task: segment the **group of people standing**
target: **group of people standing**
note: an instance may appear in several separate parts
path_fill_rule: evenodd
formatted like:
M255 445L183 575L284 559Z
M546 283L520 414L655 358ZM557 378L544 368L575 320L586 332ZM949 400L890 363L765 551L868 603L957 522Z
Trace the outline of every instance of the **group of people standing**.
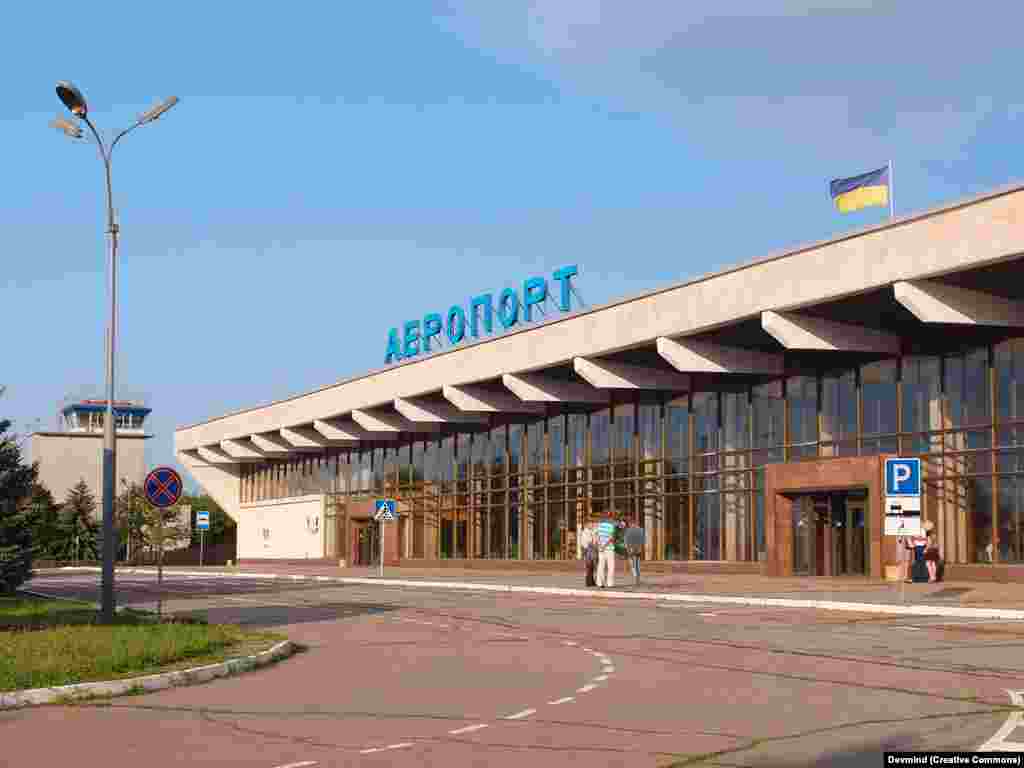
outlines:
M934 522L926 521L923 526L924 536L906 536L897 538L897 556L900 567L900 576L906 583L923 582L937 582L939 575L939 568L941 557L934 529Z
M586 586L603 588L614 587L615 577L616 554L622 554L629 557L634 577L634 583L639 583L640 573L640 564L644 543L644 532L642 528L635 525L628 526L622 515L605 517L584 526L581 536L581 547L586 570Z

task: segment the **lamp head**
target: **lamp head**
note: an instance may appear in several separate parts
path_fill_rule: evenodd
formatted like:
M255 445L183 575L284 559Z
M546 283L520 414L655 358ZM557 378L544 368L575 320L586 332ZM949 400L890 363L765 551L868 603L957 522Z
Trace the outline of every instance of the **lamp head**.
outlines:
M69 82L65 81L60 81L56 87L56 93L61 101L72 113L81 118L87 117L88 109L84 96L78 88Z
M63 132L68 136L75 139L81 139L83 135L81 128L65 118L58 117L50 123L50 126Z
M166 112L176 105L179 100L177 96L171 96L139 117L139 124L145 124L157 120Z

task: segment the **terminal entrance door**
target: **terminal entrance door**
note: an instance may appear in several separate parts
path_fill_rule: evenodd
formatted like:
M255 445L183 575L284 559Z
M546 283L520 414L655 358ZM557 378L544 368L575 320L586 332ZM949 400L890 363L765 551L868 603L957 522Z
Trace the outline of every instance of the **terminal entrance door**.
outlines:
M357 566L367 566L379 564L380 550L379 532L380 524L372 520L357 520L352 523L353 530L352 541L352 565Z
M867 491L852 490L839 492L801 494L795 497L793 505L793 571L794 575L827 576L866 575L867 533L865 524L867 508Z

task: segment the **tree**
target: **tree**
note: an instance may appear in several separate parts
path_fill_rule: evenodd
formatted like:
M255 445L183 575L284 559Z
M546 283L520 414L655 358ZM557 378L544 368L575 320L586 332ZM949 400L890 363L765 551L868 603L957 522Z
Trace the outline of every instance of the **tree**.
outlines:
M96 500L83 479L70 489L60 515L60 523L61 535L56 554L63 559L99 559L100 545L100 533L99 526L95 518Z
M123 491L118 500L117 511L117 525L123 543L127 544L127 553L134 560L138 559L146 542L146 537L144 531L146 524L146 509L148 505L142 487L136 483L128 484L122 479Z
M37 464L27 465L23 462L20 445L8 431L12 422L8 420L0 420L0 592L11 592L21 585L31 575L32 553L32 532L28 514L25 507L38 473Z
M37 482L33 484L30 497L26 506L32 532L33 552L35 557L42 558L56 557L62 536L60 515L61 505L56 503L49 489Z

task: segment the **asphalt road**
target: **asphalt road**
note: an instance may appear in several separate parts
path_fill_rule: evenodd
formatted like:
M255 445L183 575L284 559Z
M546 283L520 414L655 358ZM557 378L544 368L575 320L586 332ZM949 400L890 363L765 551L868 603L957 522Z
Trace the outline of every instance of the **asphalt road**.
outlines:
M1024 749L1024 725L1008 707L1024 683L1024 625L758 608L730 608L533 595L345 585L296 584L235 578L174 576L165 581L165 611L202 611L213 621L275 627L307 649L274 667L203 685L91 704L0 712L0 764L16 766L243 766L250 768L353 766L669 766L881 766L883 750L974 750L982 746ZM45 594L97 598L96 574L36 577L29 587ZM118 575L119 603L149 608L156 598L154 576Z

